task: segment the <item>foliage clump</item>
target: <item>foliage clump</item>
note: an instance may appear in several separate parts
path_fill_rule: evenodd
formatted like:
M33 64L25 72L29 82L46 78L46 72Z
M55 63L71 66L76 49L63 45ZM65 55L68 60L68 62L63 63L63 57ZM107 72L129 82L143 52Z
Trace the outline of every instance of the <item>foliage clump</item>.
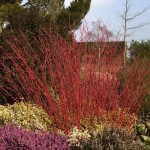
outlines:
M88 12L90 8L91 0L77 1L75 1L71 2L69 7L65 8L65 4L64 6L65 1L63 0L50 0L52 1L47 0L41 1L35 0L31 0L27 2L22 6L20 5L21 1L11 0L12 1L7 1L7 3L4 1L0 2L0 9L2 13L2 17L0 13L0 20L1 22L1 17L3 19L1 23L3 24L6 20L8 21L11 26L11 27L17 34L19 30L26 32L26 33L29 37L33 35L37 36L38 35L38 31L43 28L47 28L51 27L54 32L59 34L64 37L68 37L68 36L72 30L79 28L80 23L81 24L82 20ZM5 36L6 32L8 37L10 35L10 31L8 26L3 35Z
M68 149L67 145L67 141L66 137L55 134L57 133L52 133L50 134L46 132L41 133L37 133L33 131L29 131L25 129L9 124L0 127L0 136L1 134L0 141L0 150L8 149L29 150L39 150L43 149L44 150L53 149L66 150Z
M136 136L134 132L132 132L130 133L125 130L126 129L114 127L110 129L106 128L104 128L104 130L102 132L98 133L94 140L92 139L91 138L90 144L93 150L94 149L100 149L104 150L102 149L111 150L130 150L128 149L137 150L141 150L143 149L141 145L140 144L135 142L134 140Z
M88 130L85 130L79 129L75 126L76 127L73 127L72 131L69 133L68 138L68 143L70 146L71 147L82 147L82 145L83 145L89 141L91 137L91 135L90 135Z
M147 116L142 118L138 120L136 127L137 131L137 137L142 143L145 147L145 148L150 149L150 114L148 115Z
M93 150L131 150L143 150L144 147L142 146L140 142L136 141L135 140L136 135L135 132L128 133L126 129L115 127L110 128L104 127L99 130L93 131L95 130L90 131L86 130L77 130L75 127L69 136L68 143L69 141L70 147L71 149L76 150L84 149Z
M50 130L52 124L50 119L47 113L45 112L41 109L36 106L36 105L28 103L21 102L19 103L14 103L13 105L3 106L0 105L0 124L2 125L6 125L7 123L18 124L20 126L24 127L28 129L39 131L40 130Z

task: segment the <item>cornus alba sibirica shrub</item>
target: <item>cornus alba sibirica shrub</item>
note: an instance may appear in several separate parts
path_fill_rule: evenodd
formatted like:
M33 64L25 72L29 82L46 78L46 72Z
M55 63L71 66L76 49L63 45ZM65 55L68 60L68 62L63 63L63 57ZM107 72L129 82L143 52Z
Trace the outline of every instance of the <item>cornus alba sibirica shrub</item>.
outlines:
M54 133L49 134L45 132L41 133L34 133L36 132L26 130L10 124L6 124L8 125L2 126L0 128L0 150L10 149L15 150L15 149L22 150L42 150L40 149L47 150L53 149L58 150L66 150L68 149L67 142L67 138L56 134Z
M49 115L58 128L68 133L71 127L76 125L79 129L84 118L88 118L92 124L92 118L100 117L103 124L105 123L105 113L113 112L110 119L116 125L120 127L122 126L125 118L125 112L127 111L132 114L137 114L143 97L145 95L143 79L147 71L147 68L149 64L144 66L142 64L138 66L136 63L134 65L124 68L122 62L123 58L123 47L118 49L119 42L113 42L109 41L109 37L104 39L100 30L101 40L93 44L88 44L85 42L77 42L74 40L69 40L69 42L58 35L54 35L50 30L44 30L39 33L39 39L36 41L37 45L29 43L24 33L22 33L18 36L12 35L11 40L5 40L5 46L1 47L2 55L0 62L2 73L0 76L0 83L1 97L7 101L7 97L11 98L12 101L18 101L22 98L35 103L40 107L42 107ZM131 127L135 120L134 116L126 126L127 128ZM81 34L81 41L84 41L84 34ZM118 108L120 108L119 115L118 112Z

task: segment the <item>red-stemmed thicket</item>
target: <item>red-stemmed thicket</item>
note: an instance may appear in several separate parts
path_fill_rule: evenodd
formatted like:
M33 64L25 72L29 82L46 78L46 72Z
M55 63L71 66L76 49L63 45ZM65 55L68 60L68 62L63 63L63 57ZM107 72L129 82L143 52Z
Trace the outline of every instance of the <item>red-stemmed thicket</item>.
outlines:
M68 41L60 36L55 34L49 29L44 29L33 43L28 41L24 32L17 36L13 34L10 40L5 39L5 46L1 46L2 56L0 60L0 64L2 72L0 75L0 79L1 85L0 84L1 95L6 101L8 96L14 101L18 101L22 100L34 103L43 108L47 112L54 123L61 129L68 133L72 126L76 126L80 129L83 119L88 118L92 124L93 118L100 118L104 125L108 116L111 122L111 123L122 127L127 118L126 127L130 128L130 126L134 123L135 119L134 114L138 113L141 101L145 94L143 78L146 74L148 65L138 65L138 63L124 68L123 65L123 49L118 50L118 42L111 42L107 36L103 36L100 30L100 40L95 43L88 44L85 42L78 42L73 39ZM87 34L81 33L81 41L84 40L84 36ZM126 113L132 114L126 117ZM82 31L86 31L84 27Z

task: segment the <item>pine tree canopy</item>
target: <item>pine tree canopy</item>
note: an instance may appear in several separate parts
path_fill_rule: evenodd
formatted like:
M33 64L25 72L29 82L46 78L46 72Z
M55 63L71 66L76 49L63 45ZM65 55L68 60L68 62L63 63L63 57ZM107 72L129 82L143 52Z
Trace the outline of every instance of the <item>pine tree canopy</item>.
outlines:
M15 9L15 8L10 12L6 15L9 22L12 28L22 30L26 32L27 31L33 32L38 30L42 28L46 28L51 27L53 31L58 33L63 36L65 36L71 31L78 28L80 25L82 20L88 12L90 8L91 0L76 0L72 2L71 2L69 7L65 8L64 4L65 0L27 0L29 1L25 4L23 6L23 10L22 7ZM6 1L10 3L21 2L21 0L8 0ZM3 0L3 4L4 3L6 2Z
M19 3L20 3L24 0L0 0L0 6L6 4L14 4L18 2Z

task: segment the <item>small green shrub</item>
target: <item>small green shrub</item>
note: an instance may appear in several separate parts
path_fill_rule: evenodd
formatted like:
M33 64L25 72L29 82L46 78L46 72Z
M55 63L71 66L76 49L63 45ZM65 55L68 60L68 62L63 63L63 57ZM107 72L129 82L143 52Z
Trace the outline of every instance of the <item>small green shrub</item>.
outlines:
M68 136L68 145L72 148L81 148L82 149L83 148L85 144L87 144L91 137L91 136L88 130L84 129L85 130L79 129L75 126L71 131Z
M150 114L146 116L139 120L138 121L137 125L136 126L137 132L137 136L141 141L146 148L149 149L150 149Z
M98 126L100 127L92 130L81 130L83 129L78 130L76 127L71 131L69 136L68 137L68 143L70 147L70 149L75 150L143 150L144 148L141 142L136 140L136 133L132 131L130 134L126 129L115 127L110 128L104 127L102 127Z
M90 141L89 142L93 150L98 150L96 149L103 150L141 150L143 149L142 145L134 140L136 136L134 132L130 133L125 130L126 129L114 127L110 129L104 128L103 132L98 133L96 137Z
M4 106L0 105L0 124L2 125L6 125L8 123L17 124L22 127L24 127L28 129L37 131L42 130L50 130L52 124L50 119L48 115L40 108L39 108L35 105L27 103L21 102L19 103L15 103L12 105Z

